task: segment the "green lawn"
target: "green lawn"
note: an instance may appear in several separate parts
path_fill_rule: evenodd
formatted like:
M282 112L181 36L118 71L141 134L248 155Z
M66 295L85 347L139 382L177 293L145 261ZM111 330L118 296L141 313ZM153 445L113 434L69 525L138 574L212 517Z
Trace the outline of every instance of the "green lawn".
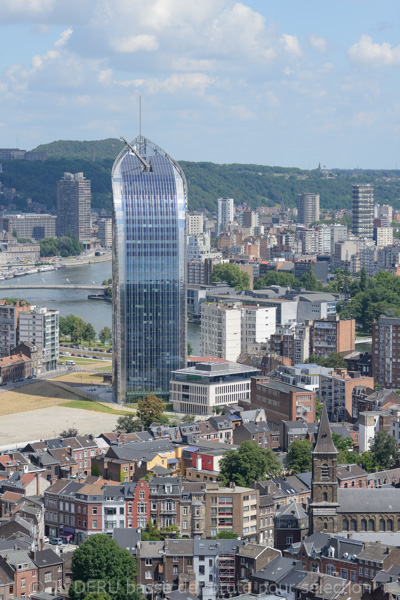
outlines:
M94 401L86 400L75 400L77 401L72 401L62 404L62 406L73 408L93 411L98 412L107 413L115 415L127 415L129 411L119 410L115 410L104 405L98 403Z

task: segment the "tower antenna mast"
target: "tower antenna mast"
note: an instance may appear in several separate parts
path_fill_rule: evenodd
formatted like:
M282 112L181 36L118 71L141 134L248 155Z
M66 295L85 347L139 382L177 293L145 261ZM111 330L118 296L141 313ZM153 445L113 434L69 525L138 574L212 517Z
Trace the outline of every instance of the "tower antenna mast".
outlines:
M141 138L141 95L139 95L139 135Z

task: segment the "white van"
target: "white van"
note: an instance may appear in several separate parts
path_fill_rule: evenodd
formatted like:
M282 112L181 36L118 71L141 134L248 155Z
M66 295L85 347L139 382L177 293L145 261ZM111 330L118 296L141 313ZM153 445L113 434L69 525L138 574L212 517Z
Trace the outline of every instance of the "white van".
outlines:
M73 366L75 366L76 363L72 360L66 360L66 365Z

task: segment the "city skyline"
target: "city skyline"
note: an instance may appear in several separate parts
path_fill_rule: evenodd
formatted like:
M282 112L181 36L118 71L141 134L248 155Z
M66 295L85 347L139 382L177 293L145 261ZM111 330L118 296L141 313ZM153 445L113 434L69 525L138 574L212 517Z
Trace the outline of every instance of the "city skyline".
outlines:
M143 132L169 147L176 159L253 163L314 168L320 163L330 168L395 168L400 116L395 80L400 63L400 50L394 0L379 6L371 0L342 0L328 7L312 0L304 6L291 0L284 4L248 0L241 2L226 0L197 2L177 0L148 2L145 7L137 1L84 0L80 3L49 0L43 2L3 0L1 29L3 48L13 47L13 53L0 53L2 115L0 122L2 146L31 148L56 139L98 139L118 136L124 131L136 132L138 120L138 96L143 97Z

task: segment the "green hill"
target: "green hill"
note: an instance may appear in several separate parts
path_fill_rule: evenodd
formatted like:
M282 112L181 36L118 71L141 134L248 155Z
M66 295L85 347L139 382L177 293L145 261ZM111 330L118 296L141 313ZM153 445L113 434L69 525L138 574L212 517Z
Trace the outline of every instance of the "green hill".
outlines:
M396 208L400 208L400 171L358 170L333 170L328 177L316 169L311 171L298 169L247 164L217 164L206 162L179 161L187 177L190 210L201 209L215 210L218 196L233 197L238 205L244 203L251 207L276 205L284 199L286 206L295 206L297 194L305 192L319 192L321 197L321 207L333 209L351 208L351 187L353 183L373 183L375 187L375 201L382 204L387 202ZM56 184L65 172L81 172L92 181L92 207L111 209L111 166L123 144L117 139L93 141L58 141L38 146L37 150L47 150L49 158L47 162L12 161L3 163L3 171L0 175L0 182L18 191L21 197L15 201L19 210L26 210L26 198L31 196L34 201L44 203L49 209L56 207ZM92 150L95 150L95 161L92 160Z

